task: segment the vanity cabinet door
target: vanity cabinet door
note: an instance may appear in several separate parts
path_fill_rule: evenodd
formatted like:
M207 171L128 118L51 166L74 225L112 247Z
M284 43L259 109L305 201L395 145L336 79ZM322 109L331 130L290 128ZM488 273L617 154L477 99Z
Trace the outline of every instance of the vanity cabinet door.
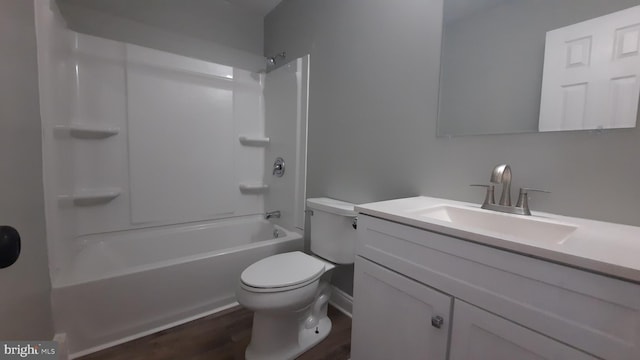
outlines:
M454 311L450 360L575 360L596 360L596 358L500 317L481 309L456 299L454 306Z
M452 301L451 297L360 257L356 257L355 266L351 360L383 360L396 359L411 360L415 359L442 360L447 359L447 351Z

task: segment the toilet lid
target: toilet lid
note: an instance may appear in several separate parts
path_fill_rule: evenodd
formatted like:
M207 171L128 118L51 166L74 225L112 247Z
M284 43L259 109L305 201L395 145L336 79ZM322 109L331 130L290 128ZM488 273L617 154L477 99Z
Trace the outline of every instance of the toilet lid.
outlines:
M325 269L325 264L321 261L305 254L299 251L274 255L261 260L251 265L241 273L241 281L246 285L257 288L276 288L292 286L303 283L321 275Z

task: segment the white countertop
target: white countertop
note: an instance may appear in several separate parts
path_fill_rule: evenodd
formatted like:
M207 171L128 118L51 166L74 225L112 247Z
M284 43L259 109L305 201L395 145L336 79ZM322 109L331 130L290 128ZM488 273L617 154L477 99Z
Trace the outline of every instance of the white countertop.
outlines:
M481 209L479 204L427 197L413 197L359 205L355 208L357 212L482 244L544 259L640 283L640 227L617 224L532 211L532 218L576 226L576 230L560 243L537 241L529 241L499 233L480 230L475 228L462 226L419 215L420 210L446 205L471 208L481 211L496 212ZM503 216L523 218L522 215L499 214Z

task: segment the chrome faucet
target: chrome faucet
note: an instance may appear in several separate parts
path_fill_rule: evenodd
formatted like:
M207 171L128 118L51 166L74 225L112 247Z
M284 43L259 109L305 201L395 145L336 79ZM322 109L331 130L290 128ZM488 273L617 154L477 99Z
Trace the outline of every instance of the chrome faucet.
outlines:
M503 164L495 167L492 172L490 179L491 183L498 184L502 184L502 193L500 198L499 205L506 206L511 206L511 187L512 173L511 168L508 164Z
M280 218L281 216L281 212L279 211L270 211L272 212L267 212L265 215L265 219L268 219L266 220L273 218Z
M511 167L507 164L502 164L495 167L492 172L490 179L491 184L487 185L471 185L488 188L481 208L491 210L507 213L522 215L531 215L528 200L528 192L534 191L539 192L549 193L548 191L521 187L516 205L512 207L511 198L511 186L512 174ZM494 197L495 188L495 184L502 184L502 192L500 200L497 205Z

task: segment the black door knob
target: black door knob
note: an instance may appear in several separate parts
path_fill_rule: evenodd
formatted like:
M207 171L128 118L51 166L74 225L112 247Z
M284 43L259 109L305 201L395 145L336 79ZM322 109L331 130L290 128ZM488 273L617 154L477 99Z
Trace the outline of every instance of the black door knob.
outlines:
M16 262L20 254L21 248L21 241L20 236L17 230L12 227L8 226L0 226L0 269L5 268L10 266Z

